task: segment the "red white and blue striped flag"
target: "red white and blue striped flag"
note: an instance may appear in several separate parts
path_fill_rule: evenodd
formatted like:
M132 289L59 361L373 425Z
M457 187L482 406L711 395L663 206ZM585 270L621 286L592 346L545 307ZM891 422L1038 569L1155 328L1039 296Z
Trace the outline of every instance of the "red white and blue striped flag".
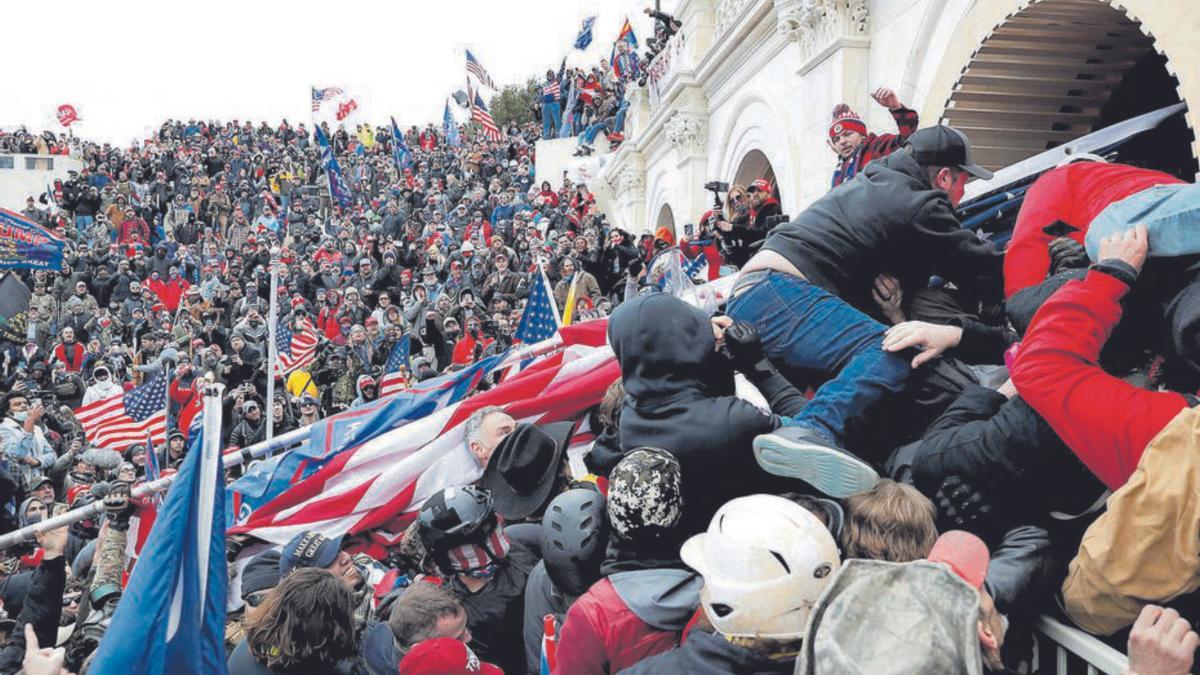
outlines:
M161 370L139 387L104 398L74 410L75 416L83 428L87 440L95 446L123 452L129 445L144 442L148 434L153 444L164 443L166 436L166 410L167 388L165 375Z
M603 343L605 321L584 323L562 330L564 351L535 364L499 385L378 436L350 450L337 454L324 467L257 509L230 533L245 533L275 543L283 543L302 530L313 529L332 535L371 531L372 539L387 546L395 543L428 496L448 487L470 483L482 476L482 469L468 450L463 425L473 412L485 406L499 405L520 422L544 423L578 419L589 409L599 403L610 384L621 375L613 351Z
M304 319L300 331L294 333L285 325L280 325L276 332L276 344L278 359L275 369L277 373L285 376L314 362L319 336L316 330L309 320Z
M469 74L474 75L479 82L490 89L495 90L496 86L490 76L469 49L466 52L466 69Z
M503 136L479 94L475 91L471 112L472 120L479 122L483 129L485 135L492 140L500 140Z

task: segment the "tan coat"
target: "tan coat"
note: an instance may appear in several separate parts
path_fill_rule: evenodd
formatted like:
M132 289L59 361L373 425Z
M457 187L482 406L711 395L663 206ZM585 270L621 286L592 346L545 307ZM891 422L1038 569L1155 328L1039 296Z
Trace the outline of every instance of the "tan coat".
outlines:
M1148 445L1130 479L1108 499L1107 511L1088 528L1062 588L1066 612L1079 626L1095 634L1107 635L1132 624L1145 604L1163 604L1200 589L1200 408L1190 408L1179 413Z

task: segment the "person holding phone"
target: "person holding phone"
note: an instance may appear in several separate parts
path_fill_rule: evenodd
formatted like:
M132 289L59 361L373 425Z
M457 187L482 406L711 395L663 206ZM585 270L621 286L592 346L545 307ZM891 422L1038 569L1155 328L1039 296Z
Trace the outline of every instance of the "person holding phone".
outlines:
M46 411L40 400L32 403L28 393L15 389L4 398L2 407L4 416L0 423L0 455L7 461L9 473L23 485L32 484L55 463L56 456L46 437L40 422Z

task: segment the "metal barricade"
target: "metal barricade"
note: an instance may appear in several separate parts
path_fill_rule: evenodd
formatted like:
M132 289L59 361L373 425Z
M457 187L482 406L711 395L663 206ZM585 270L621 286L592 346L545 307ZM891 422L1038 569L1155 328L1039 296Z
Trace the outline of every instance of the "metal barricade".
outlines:
M1034 672L1046 675L1072 675L1076 673L1122 675L1128 666L1128 658L1120 652L1081 630L1066 625L1048 616L1040 616L1035 623L1036 644L1034 652Z

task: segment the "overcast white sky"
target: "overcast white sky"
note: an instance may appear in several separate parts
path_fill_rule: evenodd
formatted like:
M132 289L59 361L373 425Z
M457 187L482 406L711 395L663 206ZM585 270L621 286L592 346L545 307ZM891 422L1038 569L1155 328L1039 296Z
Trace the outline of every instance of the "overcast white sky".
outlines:
M116 0L107 2L60 0L51 6L29 2L6 2L4 52L9 62L0 73L0 129L25 124L31 129L58 128L53 112L61 102L75 105L84 121L73 127L79 136L125 144L169 118L198 118L307 121L311 118L310 86L341 86L357 99L362 115L355 119L381 123L393 114L402 126L440 120L446 95L465 84L463 48L470 48L499 86L518 82L558 64L571 47L584 16L597 14L593 45L585 55L575 51L570 62L606 58L626 14L643 46L653 22L640 11L654 0L337 0L325 2L261 0ZM677 0L664 0L663 8L673 7Z

